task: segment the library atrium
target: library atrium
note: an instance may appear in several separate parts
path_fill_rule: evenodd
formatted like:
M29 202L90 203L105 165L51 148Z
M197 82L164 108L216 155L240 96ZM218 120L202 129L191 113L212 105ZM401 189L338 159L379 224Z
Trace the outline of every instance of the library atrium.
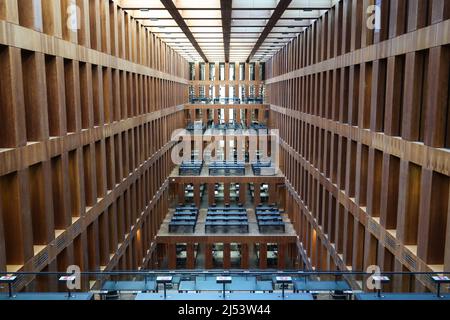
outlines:
M450 0L0 0L0 300L274 300L450 300Z

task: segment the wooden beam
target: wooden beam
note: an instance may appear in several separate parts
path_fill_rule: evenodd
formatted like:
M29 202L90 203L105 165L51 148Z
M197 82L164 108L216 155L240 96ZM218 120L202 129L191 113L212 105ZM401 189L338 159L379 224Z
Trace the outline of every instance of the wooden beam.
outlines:
M232 6L232 0L221 0L222 25L225 55L225 63L229 63L230 50L231 34L231 28Z
M293 0L281 0L278 4L271 17L265 28L261 34L259 38L249 56L247 60L247 63L249 63L251 59L256 53L270 33L274 27L292 1Z
M180 14L178 10L172 0L161 0L162 3L165 7L167 11L171 14L172 18L176 21L178 25L182 30L190 41L194 47L198 52L205 62L209 62L206 56L203 52L193 35L183 18Z

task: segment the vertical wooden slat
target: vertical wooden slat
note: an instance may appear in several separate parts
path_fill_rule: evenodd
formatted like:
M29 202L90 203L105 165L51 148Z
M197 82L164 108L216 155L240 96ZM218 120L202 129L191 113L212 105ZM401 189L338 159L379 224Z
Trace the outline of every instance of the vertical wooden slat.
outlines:
M399 193L398 198L399 204L397 222L397 238L406 245L417 245L418 237L418 223L420 200L420 192L421 170L419 166L409 163L405 161L401 161L399 174L400 176Z
M447 223L449 187L449 178L445 176L426 169L422 169L421 192L421 196L419 218L418 243L418 257L430 265L440 265L444 264L445 239L445 235Z
M386 70L387 66L385 60L378 60L373 63L372 94L370 124L371 122L370 129L373 131L384 131L385 100L386 92Z
M18 5L19 21L20 25L38 31L43 31L42 12L41 0L29 0L27 1L18 1L17 4Z
M101 48L101 35L100 12L100 0L90 0L89 3L89 7L90 29L90 38L91 48L98 50L102 49Z
M0 147L5 148L12 148L22 146L26 144L26 128L25 113L24 96L22 82L22 67L20 55L20 50L16 48L9 48L0 46L0 67L2 71L0 90L0 113L7 116L8 120L3 123L0 127Z
M22 65L24 86L25 108L27 139L29 141L42 141L48 139L49 135L47 105L46 79L45 74L45 59L43 54L38 53L22 52Z
M4 224L3 219L2 206L0 206L0 272L5 272L6 270L7 260L6 256L5 237Z
M90 15L89 11L90 7L89 0L77 0L76 4L78 5L80 17L77 17L78 21L78 30L77 34L78 38L78 44L87 47L91 47L91 40L90 19Z
M398 57L392 57L388 59L387 66L386 95L385 107L384 132L389 135L396 136L401 135L401 128L403 112L402 113L403 99L403 87L404 65L405 61L403 55Z
M422 97L424 85L424 71L425 55L413 52L406 55L405 62L404 93L403 108L402 137L407 140L419 141L423 133L424 128L422 124L424 122L424 118L422 109L423 99Z
M448 71L450 67L450 47L436 47L431 49L430 49L428 70L427 83L427 91L425 109L425 144L432 147L443 147L445 146L448 105L449 81Z
M69 60L65 60L64 63L65 80L66 104L66 108L67 128L68 132L79 132L81 129L81 122L80 89L79 66L78 61Z
M63 39L74 43L78 43L78 22L77 11L78 11L75 0L61 0L61 5L60 7L61 11L60 18L61 16L62 35Z
M1 202L3 217L5 245L7 249L6 254L6 261L7 265L16 266L24 265L33 255L33 235L32 230L30 204L28 196L29 192L28 177L28 170L24 170L4 176L0 179Z
M43 30L46 34L60 38L62 37L62 28L66 26L63 25L60 17L61 11L61 4L60 0L41 0L42 2L43 27Z
M0 2L0 20L4 20L17 24L19 23L18 4L16 0L4 0Z
M41 164L30 167L29 171L30 177L29 176L30 188L30 202L31 218L33 222L33 245L46 245L54 239L54 225L52 193L51 168L49 161Z

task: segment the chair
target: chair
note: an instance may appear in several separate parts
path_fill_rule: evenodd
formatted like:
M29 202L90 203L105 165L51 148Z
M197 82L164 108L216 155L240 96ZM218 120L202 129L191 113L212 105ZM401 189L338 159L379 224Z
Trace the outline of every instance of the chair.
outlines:
M117 300L119 299L119 295L118 291L114 290L115 291L108 291L108 292L105 296L105 300Z
M347 295L341 290L337 290L335 291L330 293L331 298L334 300L347 300Z

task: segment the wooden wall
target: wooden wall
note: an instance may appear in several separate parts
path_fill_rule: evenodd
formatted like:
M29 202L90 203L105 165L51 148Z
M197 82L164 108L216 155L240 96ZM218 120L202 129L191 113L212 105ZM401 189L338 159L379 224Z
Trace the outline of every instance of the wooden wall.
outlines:
M184 105L188 100L188 65L185 60L110 0L0 0L0 271L64 271L68 265L77 264L85 271L137 269L146 266L152 242L167 211L168 177L172 169L170 136L173 130L184 126ZM67 28L71 18L71 4L79 7L79 29Z
M267 64L267 93L271 108L271 125L281 130L284 169L289 190L288 205L295 214L295 224L307 257L305 265L319 269L364 270L370 265L377 264L385 271L450 271L450 108L449 104L450 46L450 0L387 0L375 1L381 5L381 28L378 32L367 28L367 7L375 2L371 0L342 0L334 7L273 57Z

